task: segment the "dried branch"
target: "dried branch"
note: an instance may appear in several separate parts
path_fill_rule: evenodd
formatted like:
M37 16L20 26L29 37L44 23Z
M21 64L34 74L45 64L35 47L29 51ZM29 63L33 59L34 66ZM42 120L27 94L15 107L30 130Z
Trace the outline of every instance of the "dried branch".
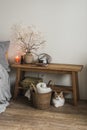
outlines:
M47 41L43 40L42 41L42 37L40 32L35 29L37 28L32 28L35 26L31 26L27 28L24 28L19 25L19 26L18 28L18 25L13 27L14 31L14 44L16 41L17 45L18 43L19 45L23 50L26 49L27 49L28 53L30 51L40 49L38 48Z

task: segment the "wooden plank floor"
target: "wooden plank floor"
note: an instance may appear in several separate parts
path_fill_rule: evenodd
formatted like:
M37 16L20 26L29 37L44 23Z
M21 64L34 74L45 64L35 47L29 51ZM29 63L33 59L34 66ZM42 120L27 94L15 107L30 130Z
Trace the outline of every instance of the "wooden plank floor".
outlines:
M21 97L15 101L11 101L10 106L7 108L5 112L0 114L0 130L87 130L87 102L80 101L77 107L73 106L68 103L64 103L66 104L62 107L60 108L55 108L52 106L48 109L44 110L40 110L33 108L30 104L27 99Z

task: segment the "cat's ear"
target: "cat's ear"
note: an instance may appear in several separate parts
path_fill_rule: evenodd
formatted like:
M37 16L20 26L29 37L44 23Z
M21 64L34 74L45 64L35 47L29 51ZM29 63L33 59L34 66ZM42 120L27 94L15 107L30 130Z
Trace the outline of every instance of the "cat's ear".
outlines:
M58 94L55 90L55 95L59 95Z
M53 89L52 94L53 97L55 95L55 91Z
M63 98L64 97L63 92L62 90L60 93L61 98L62 97Z
M53 91L53 97L56 98L58 94L57 93L56 91Z
M63 95L63 91L61 91L60 94Z

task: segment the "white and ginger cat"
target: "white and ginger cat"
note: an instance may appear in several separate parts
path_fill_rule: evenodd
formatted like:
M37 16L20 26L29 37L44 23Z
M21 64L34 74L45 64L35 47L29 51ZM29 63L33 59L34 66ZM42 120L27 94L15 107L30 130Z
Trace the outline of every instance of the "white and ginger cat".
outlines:
M54 92L52 99L52 104L56 107L60 107L64 105L65 101L65 99L63 95L63 92L60 92L59 94L56 92Z

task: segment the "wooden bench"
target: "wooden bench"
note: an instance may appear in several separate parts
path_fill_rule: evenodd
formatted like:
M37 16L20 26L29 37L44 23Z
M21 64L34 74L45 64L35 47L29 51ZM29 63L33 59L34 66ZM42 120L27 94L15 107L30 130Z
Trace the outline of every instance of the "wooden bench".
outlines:
M78 72L82 70L83 66L84 65L80 65L64 64L48 64L48 66L38 66L34 64L12 64L11 67L16 69L16 80L14 92L14 100L17 97L19 90L21 87L19 84L19 83L22 78L22 72L30 71L31 72L37 72L44 73L42 72L48 73L52 73L59 74L57 73L63 74L67 74L71 75L71 81L72 85L70 86L60 86L56 85L51 88L54 90L59 91L63 91L68 93L72 93L73 97L73 101L74 105L77 105L77 102L79 98L79 92L78 77Z

